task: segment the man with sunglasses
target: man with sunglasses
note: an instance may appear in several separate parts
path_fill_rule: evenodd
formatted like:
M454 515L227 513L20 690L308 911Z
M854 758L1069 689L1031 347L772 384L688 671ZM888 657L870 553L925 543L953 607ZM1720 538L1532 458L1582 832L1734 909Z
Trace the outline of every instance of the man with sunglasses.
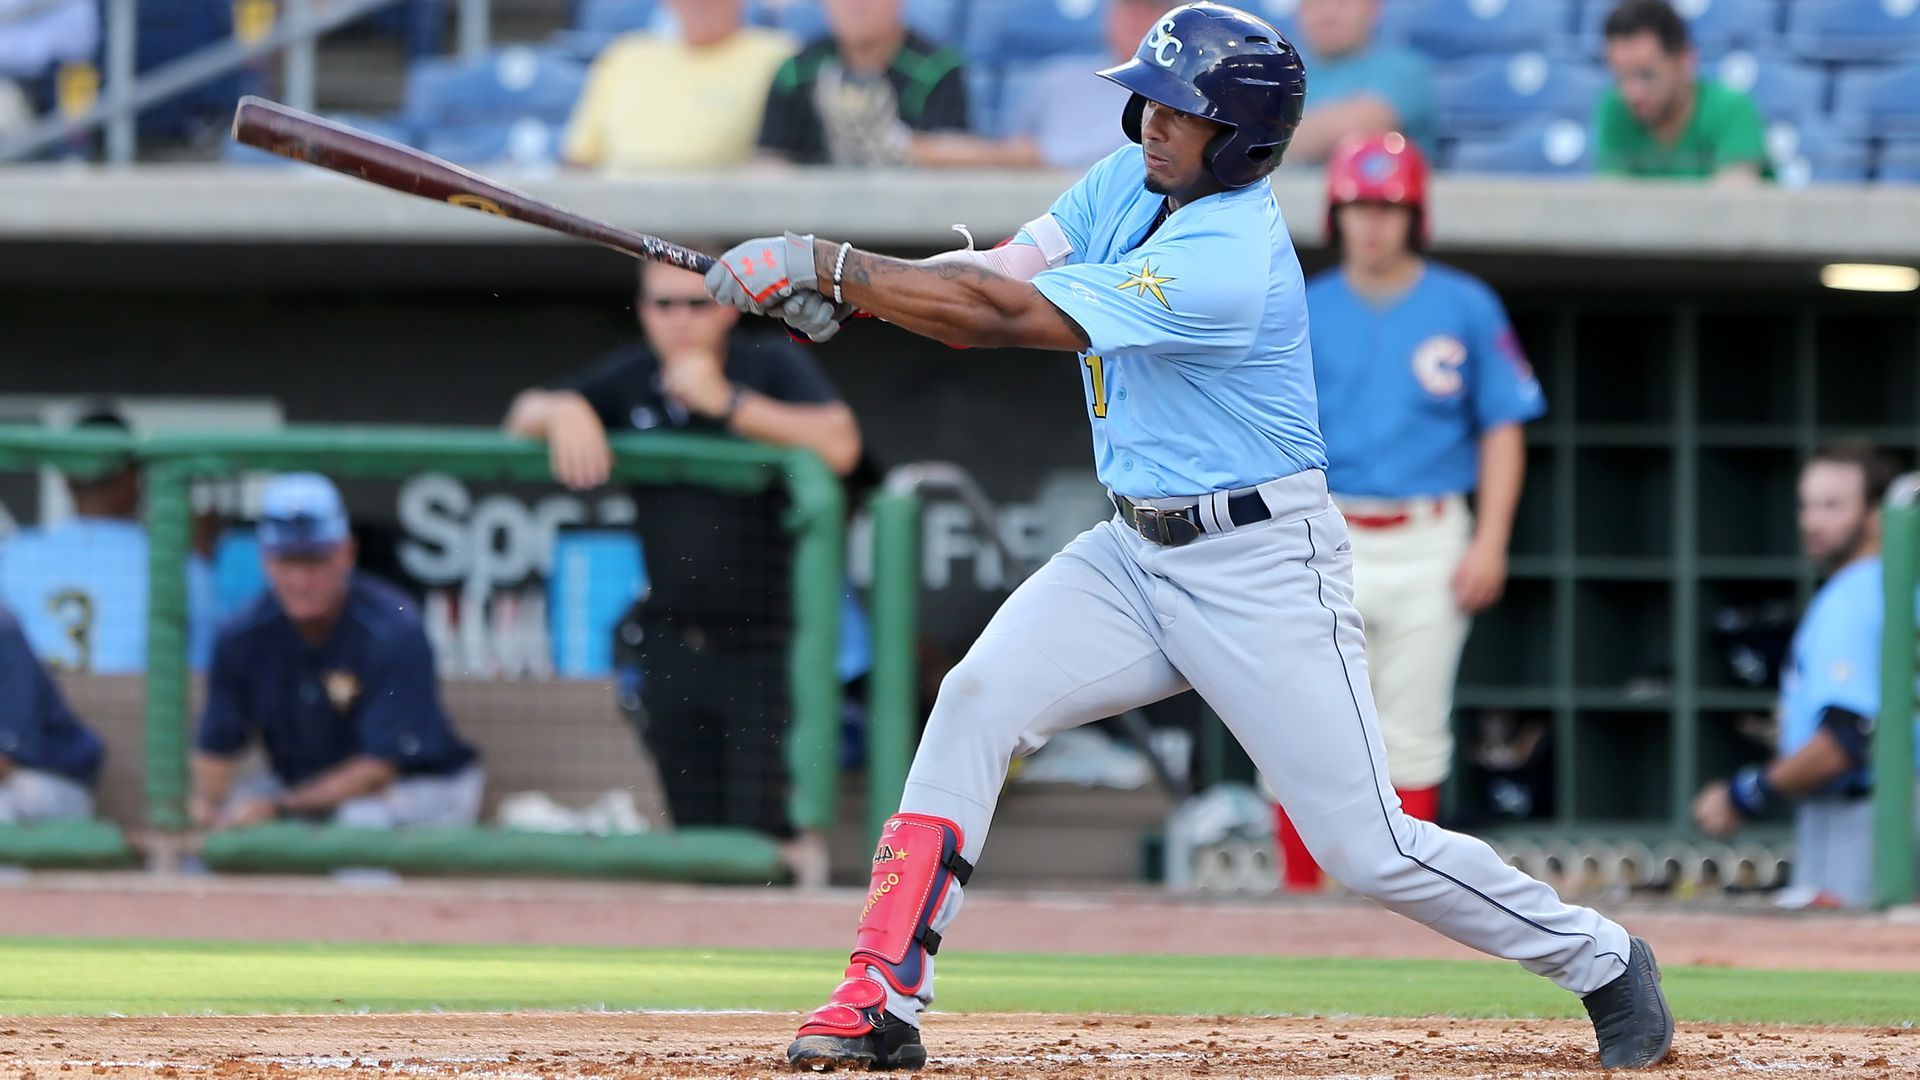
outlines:
M617 650L634 655L642 675L638 702L622 701L656 764L675 825L742 825L785 840L798 877L811 882L824 867L824 848L818 836L795 837L785 811L787 779L782 743L788 720L787 659L791 628L791 537L782 523L783 494L738 495L690 485L648 485L633 490L649 592L621 624ZM657 430L726 435L782 446L806 446L842 476L852 472L861 455L860 433L851 411L807 351L780 335L736 333L739 312L711 301L699 274L642 261L636 307L643 337L575 376L518 395L504 423L508 432L548 442L554 478L576 491L605 484L612 466L608 432Z
M270 589L221 628L215 642L204 710L192 762L191 816L201 828L237 828L280 818L327 821L345 827L382 829L475 824L485 781L475 751L456 735L441 701L432 649L412 601L391 585L356 569L356 545L339 492L327 478L310 472L278 475L266 484L256 532ZM263 744L271 773L238 777L240 753L256 738Z

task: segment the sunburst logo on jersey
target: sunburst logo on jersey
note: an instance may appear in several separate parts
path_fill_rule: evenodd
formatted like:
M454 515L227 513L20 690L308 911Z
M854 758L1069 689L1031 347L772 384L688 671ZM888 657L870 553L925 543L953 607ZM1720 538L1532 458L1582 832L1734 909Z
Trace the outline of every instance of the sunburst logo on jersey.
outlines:
M1143 296L1150 292L1161 305L1168 310L1172 309L1160 287L1177 279L1162 277L1155 274L1150 264L1143 263L1142 268L1130 276L1115 288L1122 291L1133 289L1137 296Z

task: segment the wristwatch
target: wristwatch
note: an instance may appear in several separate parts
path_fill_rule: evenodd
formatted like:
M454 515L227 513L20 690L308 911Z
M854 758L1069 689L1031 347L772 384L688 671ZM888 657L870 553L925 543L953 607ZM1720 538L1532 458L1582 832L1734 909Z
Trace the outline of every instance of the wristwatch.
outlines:
M737 383L730 383L731 391L726 408L717 418L723 426L730 426L735 414L743 399L746 392L745 388Z

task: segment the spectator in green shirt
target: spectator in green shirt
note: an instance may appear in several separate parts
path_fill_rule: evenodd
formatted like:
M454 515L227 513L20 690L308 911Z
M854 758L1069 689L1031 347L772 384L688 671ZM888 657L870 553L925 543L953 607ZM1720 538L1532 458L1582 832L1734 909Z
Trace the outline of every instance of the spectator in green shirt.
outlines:
M1687 25L1666 0L1624 0L1605 20L1606 59L1618 85L1600 100L1595 120L1596 168L1601 175L1673 179L1707 179L1726 184L1749 184L1769 175L1760 116L1750 98L1715 81L1699 78L1697 56L1689 38Z

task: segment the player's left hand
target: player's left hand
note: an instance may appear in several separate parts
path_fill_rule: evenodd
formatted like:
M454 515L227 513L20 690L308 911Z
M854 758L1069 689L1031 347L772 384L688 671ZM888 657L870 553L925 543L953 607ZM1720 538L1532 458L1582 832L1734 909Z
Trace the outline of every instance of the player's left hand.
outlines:
M806 291L794 295L781 302L780 307L768 312L781 319L796 332L804 334L815 343L825 342L837 334L842 324L855 311L851 304L837 304L818 292Z
M705 274L704 279L709 294L718 302L751 314L766 314L778 308L779 302L804 290L817 292L818 277L816 273L813 236L789 233L782 236L754 238L734 246L724 253Z
M699 351L661 357L661 386L666 395L693 413L712 418L724 415L730 406L734 386L726 379L720 357L708 352Z
M1705 786L1695 798L1692 808L1693 819L1700 830L1710 836L1722 838L1734 835L1741 823L1741 817L1733 803L1728 782L1716 781Z
M1507 576L1507 556L1504 546L1476 541L1471 544L1452 575L1451 585L1458 608L1465 614L1475 614L1489 607L1499 599L1503 592Z

